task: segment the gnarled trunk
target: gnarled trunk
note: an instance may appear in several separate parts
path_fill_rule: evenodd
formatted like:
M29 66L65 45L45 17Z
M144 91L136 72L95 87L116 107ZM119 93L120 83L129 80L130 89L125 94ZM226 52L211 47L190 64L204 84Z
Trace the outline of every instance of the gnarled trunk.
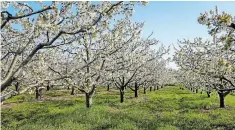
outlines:
M224 108L225 106L225 97L228 96L226 95L230 93L230 91L218 91L218 93L220 100L220 108Z
M152 91L152 87L150 87L150 93Z
M147 88L144 87L144 94L148 93L146 91Z
M135 97L138 97L138 91L139 90L135 89Z
M207 92L208 99L210 97L210 93L212 92L208 91Z
M19 92L20 86L18 82L16 82L15 87L16 92L20 93Z
M86 103L86 107L89 108L90 108L90 107L92 103L92 97L89 93L85 93Z
M71 95L75 95L75 89L76 88L72 87Z
M108 83L107 90L108 92L110 89L110 85Z
M85 90L81 91L85 93L86 101L86 106L87 108L91 107L92 101L92 97L95 93L96 89L96 85L92 85L92 90L91 90L88 92L83 91Z
M224 100L224 96L222 92L218 92L220 100L220 108L224 108L225 107Z
M38 100L40 100L40 96L39 87L37 85L35 88L35 92L36 96L35 94L36 97L34 97Z
M51 87L50 84L49 80L47 83L46 89L47 87L47 91L49 91Z
M135 85L135 97L138 97L138 86L136 82Z
M50 90L50 86L48 85L46 87L48 92Z
M124 101L124 91L122 90L120 90L120 102L123 103Z
M196 89L196 93L198 93L198 89Z

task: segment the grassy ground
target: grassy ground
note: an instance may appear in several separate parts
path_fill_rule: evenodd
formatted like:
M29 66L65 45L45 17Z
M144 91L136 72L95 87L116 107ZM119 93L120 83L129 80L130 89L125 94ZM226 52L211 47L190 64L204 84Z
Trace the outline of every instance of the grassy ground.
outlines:
M235 129L235 96L229 95L226 98L226 109L219 109L219 99L215 93L212 94L211 98L207 98L206 94L193 94L187 90L180 90L179 87L164 87L162 89L150 92L144 95L142 89L140 92L139 98L133 98L134 93L131 90L126 92L124 103L119 103L119 95L118 91L106 92L104 88L99 88L93 99L93 105L90 109L85 108L84 100L84 96L80 94L76 96L71 96L69 91L55 91L47 92L42 101L35 101L34 97L26 95L20 95L6 101L4 105L2 105L1 125L2 129L33 130L101 130L105 129L116 130L178 130L176 129L185 130L191 130L195 129L200 130L210 130L212 129L231 130Z

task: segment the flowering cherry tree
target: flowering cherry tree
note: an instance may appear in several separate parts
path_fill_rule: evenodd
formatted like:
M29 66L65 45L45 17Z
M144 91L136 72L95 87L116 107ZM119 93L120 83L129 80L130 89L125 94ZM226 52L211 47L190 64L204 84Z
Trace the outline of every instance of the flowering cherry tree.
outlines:
M1 2L1 47L1 62L2 66L1 87L2 92L24 75L23 72L30 66L29 63L34 62L34 57L41 52L45 52L49 49L56 48L63 46L69 46L83 38L91 34L94 35L101 30L108 27L111 21L118 15L125 17L127 19L131 16L134 10L134 6L138 3L145 6L148 2L102 2L98 4L93 4L90 2L58 2L52 1L49 5L42 2L34 2L34 5L41 9L35 10L31 3L23 2ZM10 8L15 11L9 11ZM39 80L45 80L44 78Z
M69 48L61 48L62 52L66 51L66 55L71 55L70 58L72 59L69 64L70 68L65 74L65 69L60 68L67 68L61 66L66 66L62 62L57 65L62 67L51 66L51 70L58 74L58 76L63 76L68 75L69 82L66 83L72 86L73 90L77 89L84 93L86 98L86 106L89 107L92 103L92 97L94 94L97 86L108 82L108 73L105 72L111 71L111 67L113 66L113 61L117 61L117 59L113 59L115 54L117 57L124 50L130 46L130 43L134 44L134 41L140 37L140 31L143 24L133 23L129 20L124 19L120 20L111 28L100 30L95 35L91 34L84 36L75 44Z
M213 39L212 41L207 40L207 41L202 40L202 38L195 38L193 42L189 41L190 40L179 41L179 47L180 49L176 51L175 57L175 61L180 67L183 71L188 71L191 76L195 75L195 77L200 76L201 80L196 80L192 76L190 83L195 85L191 86L198 86L202 81L205 85L203 86L209 89L213 89L217 91L220 98L220 107L225 107L224 100L225 96L235 89L235 79L234 75L235 69L235 52L234 50L235 46L234 33L235 29L234 24L234 18L230 15L224 12L220 15L216 7L215 11L211 11L208 13L201 14L198 19L199 23L207 26L211 35ZM196 74L190 74L194 72Z

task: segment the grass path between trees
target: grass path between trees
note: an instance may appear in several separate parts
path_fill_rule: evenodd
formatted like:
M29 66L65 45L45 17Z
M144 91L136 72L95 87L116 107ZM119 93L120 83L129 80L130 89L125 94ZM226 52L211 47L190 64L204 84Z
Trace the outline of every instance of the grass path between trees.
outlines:
M2 130L10 129L13 130L83 130L145 130L207 130L215 129L220 130L231 130L235 129L235 96L228 95L225 100L226 108L223 109L219 108L219 99L216 93L211 94L211 98L207 98L206 93L200 94L194 94L187 90L180 90L178 86L174 87L165 87L155 91L150 92L148 90L147 94L143 94L143 90L140 89L138 98L134 98L134 93L130 90L126 90L124 103L119 103L119 91L111 89L110 93L103 88L99 88L93 98L93 103L90 109L85 108L85 100L84 95L79 94L75 96L70 95L70 91L66 90L60 91L56 90L52 90L48 92L43 96L42 101L35 101L33 95L22 95L16 96L8 100L6 100L2 106L1 115L1 126Z

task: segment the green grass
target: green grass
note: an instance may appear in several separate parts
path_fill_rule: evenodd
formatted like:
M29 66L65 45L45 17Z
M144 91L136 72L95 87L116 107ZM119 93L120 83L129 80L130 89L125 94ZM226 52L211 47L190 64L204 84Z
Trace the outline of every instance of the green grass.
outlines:
M53 98L53 100L34 101L33 96L23 95L16 96L10 99L5 102L8 107L2 107L2 111L1 126L3 130L7 129L18 130L101 130L105 129L116 130L193 130L209 130L213 129L230 130L235 129L235 96L229 95L225 98L226 108L224 109L219 108L219 99L215 93L212 94L211 98L207 98L206 93L202 94L194 94L187 90L180 90L179 87L165 87L161 89L143 94L143 90L140 90L140 94L138 98L133 98L134 94L132 91L128 90L125 94L125 99L124 103L119 103L119 92L113 89L112 92L106 92L104 88L99 88L93 99L93 104L91 108L87 109L84 102L85 101L84 96L80 95L76 96L71 96L69 91L58 91L53 90L45 94L43 98L46 99Z

